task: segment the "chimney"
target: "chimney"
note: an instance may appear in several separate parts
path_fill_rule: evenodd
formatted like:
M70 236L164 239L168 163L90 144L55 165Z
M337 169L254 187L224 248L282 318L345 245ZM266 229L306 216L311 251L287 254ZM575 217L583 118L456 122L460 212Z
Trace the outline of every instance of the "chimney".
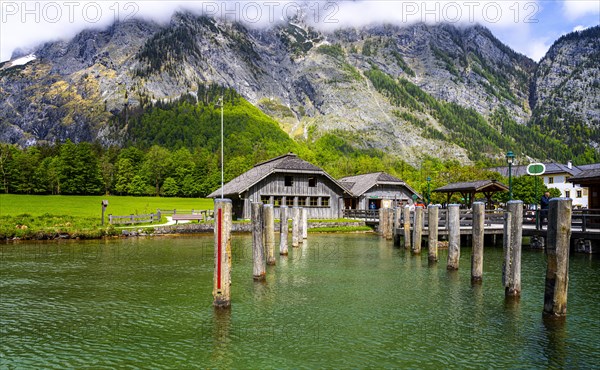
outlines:
M572 169L572 162L570 159L567 163L567 167L568 169Z

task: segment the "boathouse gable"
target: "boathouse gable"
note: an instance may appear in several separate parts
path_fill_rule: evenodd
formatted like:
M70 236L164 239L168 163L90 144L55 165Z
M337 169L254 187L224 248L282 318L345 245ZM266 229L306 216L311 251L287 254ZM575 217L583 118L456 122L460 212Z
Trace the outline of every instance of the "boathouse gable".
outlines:
M290 153L258 164L248 171L227 183L223 188L223 195L233 200L233 209L237 218L249 219L251 215L251 202L262 202L266 204L273 204L275 208L275 217L279 218L279 207L283 205L290 207L302 207L308 209L308 218L329 219L341 217L341 212L344 195L350 194L345 188L322 169L301 159L294 154ZM209 195L212 199L220 196L221 188Z

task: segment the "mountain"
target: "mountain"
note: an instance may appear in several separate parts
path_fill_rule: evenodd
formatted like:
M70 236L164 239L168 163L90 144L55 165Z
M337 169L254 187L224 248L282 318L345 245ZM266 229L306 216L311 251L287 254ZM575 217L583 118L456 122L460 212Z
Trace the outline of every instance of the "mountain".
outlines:
M539 127L541 131L559 137L570 145L575 146L590 147L596 150L600 149L600 25L588 29L563 36L554 43L546 55L540 62L535 75L534 92L532 96L532 105L534 109L533 123Z
M573 149L563 143L561 133L540 130L548 96L562 87L550 82L556 68L544 75L540 73L546 59L560 66L566 62L556 46L558 57L546 57L540 65L505 46L485 28L419 24L403 27L385 25L323 33L308 27L300 20L266 29L256 29L187 13L177 13L166 26L139 20L117 23L103 31L84 31L71 40L45 44L33 52L37 58L23 65L0 64L0 141L26 145L48 141L98 141L106 145L137 142L132 127L140 132L139 119L153 106L186 96L201 100L205 86L216 84L233 88L248 101L279 122L280 128L297 140L313 140L329 132L342 137L357 148L383 150L416 165L426 156L469 162L500 160L508 149L524 157L561 160L581 155L596 156L587 144ZM593 113L575 116L580 127L591 127L599 109L586 105ZM581 77L598 72L597 65L580 64ZM582 105L556 103L568 113ZM577 37L558 41L568 45L579 42ZM598 45L589 45L590 52L598 52ZM586 94L598 97L598 92Z

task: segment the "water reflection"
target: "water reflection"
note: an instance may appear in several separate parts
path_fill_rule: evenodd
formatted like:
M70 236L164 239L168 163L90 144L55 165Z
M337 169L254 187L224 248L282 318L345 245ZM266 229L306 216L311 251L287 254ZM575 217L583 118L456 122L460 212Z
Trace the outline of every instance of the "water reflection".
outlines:
M231 322L232 310L215 309L213 312L213 316L212 341L213 345L211 355L212 363L217 365L220 368L231 368L233 365L233 359L230 353L230 348L232 340L230 336Z
M545 337L543 349L548 362L548 368L565 368L567 365L566 361L567 353L566 343L567 341L567 322L565 317L556 317L545 315L543 315L542 319L544 327L544 331Z

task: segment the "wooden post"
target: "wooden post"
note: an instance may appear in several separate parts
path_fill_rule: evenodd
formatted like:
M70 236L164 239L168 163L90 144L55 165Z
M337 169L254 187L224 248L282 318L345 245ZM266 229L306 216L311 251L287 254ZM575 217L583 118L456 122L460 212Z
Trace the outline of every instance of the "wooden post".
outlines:
M267 253L267 265L274 265L276 264L274 248L275 248L275 243L274 220L274 209L272 204L264 204L264 229L265 245Z
M396 230L402 227L401 225L402 209L403 208L397 207L394 210L394 222L393 226L394 230L394 233L396 233Z
M417 254L421 253L422 238L423 226L424 216L423 207L419 206L415 207L415 211L413 231L413 240L412 253Z
M386 225L385 226L386 221L385 214L385 210L384 208L380 208L378 211L379 216L378 233L383 238L386 233L386 229L385 231Z
M213 306L217 308L226 308L230 307L231 298L230 296L231 274L231 239L232 217L232 203L230 199L215 199L214 205L214 209L216 217L214 228L214 258L215 262L213 294Z
M281 206L280 209L280 255L288 255L288 218L287 214L288 206Z
M300 208L296 207L292 207L292 247L299 247L300 231Z
M484 235L485 207L485 203L481 202L473 202L473 216L472 239L471 271L471 282L478 282L482 281L483 271Z
M265 263L263 229L263 203L259 202L253 202L251 206L253 243L253 276L256 281L265 279L266 271Z
M439 206L435 205L429 205L428 208L428 261L434 262L438 260L438 230L439 218L438 220L439 212Z
M519 200L512 200L507 203L507 209L510 214L509 218L509 222L504 221L509 230L509 238L505 238L504 251L504 262L503 273L505 289L505 297L512 297L516 298L520 297L521 287L521 258L522 236L523 206L523 202Z
M384 238L390 240L393 236L392 230L393 232L393 216L391 208L379 208L379 234Z
M387 231L385 236L387 240L391 240L393 239L394 225L394 212L392 208L387 208L386 219L387 227Z
M408 206L408 205L404 207L403 212L403 225L404 233L403 237L404 241L404 246L406 249L411 248L411 243L410 226L411 220L410 222L411 217L410 206Z
M512 231L511 227L512 223L512 214L509 212L504 212L504 219L503 248L503 255L502 278L502 283L506 290L508 286L511 276L511 253L510 246L512 235Z
M308 227L308 211L306 208L302 208L301 211L301 216L302 228L301 226L302 233L300 241L302 244L302 239L307 239Z
M448 207L448 247L447 270L458 270L459 266L460 252L460 210L458 204L449 204Z
M572 200L568 198L555 198L550 200L548 217L547 240L546 255L547 253L547 269L545 281L544 307L543 311L544 315L559 316L566 316L567 310L567 294L568 286L569 252L571 232Z

